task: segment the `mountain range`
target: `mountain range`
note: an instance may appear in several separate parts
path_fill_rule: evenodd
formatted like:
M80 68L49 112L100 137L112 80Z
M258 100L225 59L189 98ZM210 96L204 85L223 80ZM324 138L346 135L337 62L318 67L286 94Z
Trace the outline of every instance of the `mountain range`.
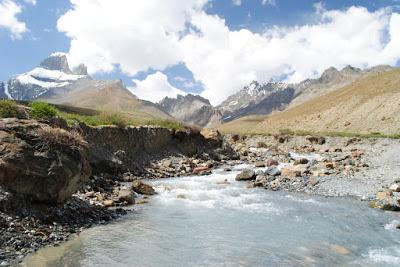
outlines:
M144 101L139 99L128 90L123 84L121 80L97 80L93 79L88 75L86 66L80 64L76 69L70 70L66 55L62 53L54 53L49 57L42 61L39 66L28 72L16 76L10 79L0 90L0 96L20 100L39 100L55 104L61 104L80 107L96 109L101 111L124 112L137 116L149 118L166 118L171 119L172 117L159 109L156 105L148 101Z
M175 119L191 125L202 127L216 127L223 123L222 130L232 129L236 127L228 128L239 120L239 124L254 125L255 122L260 123L267 116L277 116L282 113L329 94L354 83L372 76L390 72L394 69L389 66L379 66L363 70L350 66L338 70L333 67L326 69L318 79L307 79L298 83L269 82L263 83L254 81L215 107L211 105L210 101L198 95L189 94L185 95L179 95L175 98L165 98L158 103L153 103L139 99L127 89L120 80L96 80L89 76L85 65L80 65L74 69L70 69L66 55L62 53L54 53L40 63L37 67L30 71L13 77L6 83L0 83L0 98L10 98L18 100L39 100L53 103L94 109L102 111L123 112L136 116L152 118Z
M243 117L237 120L221 125L220 128L223 132L273 134L289 130L291 131L321 133L351 133L374 134L398 134L400 131L400 69L395 69L389 70L380 67L345 86L314 98L281 112L267 116L254 115Z

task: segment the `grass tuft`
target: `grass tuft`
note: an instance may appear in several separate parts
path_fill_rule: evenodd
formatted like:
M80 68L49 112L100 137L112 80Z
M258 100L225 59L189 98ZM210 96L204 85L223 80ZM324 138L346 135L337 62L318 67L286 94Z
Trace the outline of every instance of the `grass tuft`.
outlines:
M49 119L56 116L59 113L57 109L53 106L47 103L43 102L33 102L29 105L31 108L31 116L35 119Z

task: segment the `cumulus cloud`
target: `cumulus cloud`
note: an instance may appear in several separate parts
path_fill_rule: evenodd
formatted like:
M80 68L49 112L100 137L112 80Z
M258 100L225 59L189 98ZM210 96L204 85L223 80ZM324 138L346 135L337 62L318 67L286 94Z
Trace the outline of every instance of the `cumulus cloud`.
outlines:
M148 100L148 101L157 102L161 101L164 97L168 97L175 98L178 94L183 95L186 93L172 86L168 81L168 77L164 74L160 72L156 72L156 73L149 75L142 81L138 80L134 80L135 86L129 88L132 92L141 99Z
M202 8L207 1L203 0L149 0L143 1L121 0L87 0L83 1L77 0L71 0L72 8L58 20L57 28L71 38L70 59L72 64L86 63L91 72L105 71L110 72L118 65L123 72L133 76L140 71L151 69L163 69L180 61L181 55L179 48L179 37L186 29L185 24L192 13Z
M286 81L292 82L320 75L326 68L333 66L340 68L349 64L359 67L367 67L379 64L396 64L400 57L400 15L386 8L372 12L362 7L351 7L341 10L325 10L322 5L316 6L315 15L318 18L308 25L292 27L271 27L260 33L256 33L246 29L231 30L221 16L206 14L207 0L152 0L142 1L120 0L116 4L115 0L89 0L85 1L71 0L73 8L58 20L58 29L71 38L69 56L73 64L86 63L90 72L111 71L118 67L127 74L133 76L139 72L151 69L162 71L167 67L182 62L193 74L195 81L204 85L203 96L209 98L213 104L218 104L231 94L236 92L253 80L267 81L273 78L285 77ZM158 100L167 95L175 95L178 89L171 86L163 73L158 72L141 81L135 81L137 85L134 91L141 97ZM276 1L262 1L266 4L274 4ZM157 93L156 98L148 93L153 91Z
M35 0L25 0L23 1L29 4L36 5L37 1Z
M22 10L21 6L14 2L15 1L7 0L0 0L0 29L3 28L9 30L13 39L19 39L21 38L23 33L27 31L27 28L25 23L18 20L17 16Z
M254 33L248 30L231 31L226 25L225 21L217 16L210 16L204 12L195 14L190 22L199 30L184 37L181 41L182 49L184 53L184 61L193 74L196 80L200 80L205 86L202 96L210 99L215 104L222 101L231 94L236 92L252 80L267 81L271 78L284 76L288 82L295 82L320 75L327 67L334 66L340 68L348 64L354 65L358 67L367 67L379 64L395 64L400 58L400 46L399 15L386 9L370 12L364 7L351 7L346 10L319 10L319 20L316 24L285 28L274 27L261 34Z
M270 5L275 6L276 4L276 0L262 0L262 5Z

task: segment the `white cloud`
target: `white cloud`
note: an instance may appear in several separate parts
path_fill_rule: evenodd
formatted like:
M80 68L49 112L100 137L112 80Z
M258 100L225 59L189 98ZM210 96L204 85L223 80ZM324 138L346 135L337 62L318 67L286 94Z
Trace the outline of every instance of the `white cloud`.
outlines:
M232 0L232 4L238 6L240 6L242 2L240 1L242 0Z
M186 28L185 24L192 13L202 8L208 0L165 0L161 1L155 0L138 1L126 0L84 0L70 0L74 7L58 20L57 28L71 38L70 59L73 65L84 61L91 72L103 71L108 72L119 66L123 72L132 75L151 68L156 69L161 69L179 62L181 58L181 53L179 49L179 37Z
M172 86L168 81L168 77L164 74L160 72L155 73L147 76L143 81L137 80L133 80L136 86L129 88L132 92L141 99L148 100L148 101L157 102L161 101L165 96L174 98L179 94L184 95L186 93Z
M19 39L21 38L23 33L27 31L27 29L25 23L18 20L17 16L22 10L21 6L14 2L10 0L0 0L0 29L3 28L9 30L13 39Z
M289 28L281 28L277 27L270 29L263 34L257 34L245 29L237 31L231 31L226 25L224 20L216 16L211 16L203 12L194 15L191 22L199 30L184 37L181 43L184 54L184 61L193 74L195 79L201 81L204 85L206 90L201 94L215 104L222 101L231 94L236 92L252 80L267 81L271 78L286 74L291 82L298 81L321 74L327 67L334 66L340 68L348 64L360 67L366 67L378 64L395 64L400 58L400 47L399 14L393 13L389 10L381 10L374 12L369 12L366 8L358 7L352 7L346 10L335 10L331 11L319 10L320 14L319 22L313 25L308 25Z
M37 1L35 0L25 0L23 1L29 4L36 5Z
M228 28L225 21L219 16L207 14L204 10L207 0L151 0L141 1L119 0L117 5L115 0L89 0L85 1L71 0L73 8L59 19L57 28L71 38L71 45L69 56L73 64L84 63L88 65L91 72L111 71L118 65L126 74L133 75L151 68L161 71L167 67L179 63L184 63L192 73L196 82L201 82L204 86L203 96L209 98L213 104L217 104L253 80L266 81L286 73L289 81L297 81L321 74L323 70L331 66L339 68L349 64L359 67L366 67L378 64L395 64L400 58L400 15L386 8L371 13L364 7L352 7L342 10L325 10L322 5L317 5L312 24L293 27L272 27L261 33L255 33L245 29L234 31ZM142 82L136 80L138 96L147 99L160 99L165 96L175 94L177 89L169 84L164 74L158 72L149 76ZM146 92L157 92L156 98ZM266 4L274 4L275 1L262 1ZM155 88L155 83L161 87Z
M262 0L262 5L270 5L275 6L276 4L276 0Z

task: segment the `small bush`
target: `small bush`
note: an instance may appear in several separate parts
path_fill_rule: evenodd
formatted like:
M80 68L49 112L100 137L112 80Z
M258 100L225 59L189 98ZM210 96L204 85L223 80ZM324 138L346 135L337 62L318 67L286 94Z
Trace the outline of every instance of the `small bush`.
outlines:
M33 102L30 104L31 110L31 116L36 119L48 119L57 116L58 112L58 110L53 106L47 103L41 102Z
M63 129L46 127L47 128L40 128L37 132L42 138L43 142L40 144L43 149L48 149L61 146L67 146L73 149L77 149L86 148L88 145L82 136L76 131L67 131Z
M99 117L100 121L103 122L104 125L114 125L118 127L123 128L127 127L130 123L124 116L118 113L102 113Z
M18 106L15 101L9 100L0 100L0 118L19 118L21 115L21 113Z

